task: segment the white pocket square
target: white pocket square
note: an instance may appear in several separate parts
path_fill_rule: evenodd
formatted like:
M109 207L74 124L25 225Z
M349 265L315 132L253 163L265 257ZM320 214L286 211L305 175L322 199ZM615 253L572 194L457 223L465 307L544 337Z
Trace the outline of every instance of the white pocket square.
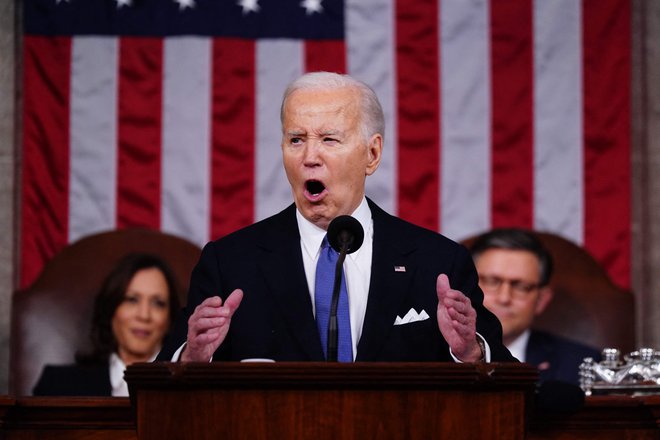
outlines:
M394 325L402 325L429 319L429 316L425 310L423 310L418 314L412 307L406 314L402 319L398 314L395 320Z

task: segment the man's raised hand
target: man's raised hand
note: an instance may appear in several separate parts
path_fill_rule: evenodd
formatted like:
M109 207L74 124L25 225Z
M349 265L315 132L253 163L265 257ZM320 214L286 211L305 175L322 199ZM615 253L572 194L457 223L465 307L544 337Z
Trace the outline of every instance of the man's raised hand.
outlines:
M181 361L194 361L207 362L211 360L213 354L224 340L228 332L233 314L239 306L243 297L242 289L236 289L227 298L225 302L218 296L208 298L198 305L188 321L187 343L181 356Z
M476 313L469 300L464 294L457 290L451 289L448 278L445 274L439 274L436 283L436 290L438 298L437 318L440 331L449 345L454 356L464 362L476 362L482 358L481 349L476 338Z

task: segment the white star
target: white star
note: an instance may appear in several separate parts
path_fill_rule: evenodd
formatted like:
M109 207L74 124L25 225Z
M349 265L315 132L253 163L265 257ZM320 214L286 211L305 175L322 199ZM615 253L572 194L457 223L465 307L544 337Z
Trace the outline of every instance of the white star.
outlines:
M179 4L179 10L182 10L189 7L192 8L196 7L195 6L195 0L174 0L175 2Z
M131 6L132 4L132 0L116 0L117 2L117 8L119 9L124 6Z
M306 9L306 15L310 15L314 13L321 13L323 10L321 3L322 0L303 0L300 4L300 6Z
M250 12L257 12L261 9L260 8L258 4L258 0L239 0L237 4L242 7L243 11L242 11L244 15L248 14Z

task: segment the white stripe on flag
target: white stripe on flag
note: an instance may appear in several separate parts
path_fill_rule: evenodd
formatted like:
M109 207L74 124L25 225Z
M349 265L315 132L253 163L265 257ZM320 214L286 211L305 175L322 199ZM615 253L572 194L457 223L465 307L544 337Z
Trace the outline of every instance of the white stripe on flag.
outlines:
M256 46L256 67L257 71L256 84L256 146L255 159L256 165L255 174L255 220L260 220L276 213L293 202L291 190L282 165L281 148L281 140L282 136L279 115L282 95L287 85L293 80L304 73L303 43L291 40L259 40Z
M345 9L347 64L348 73L370 85L375 91L381 103L385 116L385 140L381 164L375 174L367 178L366 194L388 212L395 214L397 209L397 165L396 160L397 146L396 95L395 36L394 7L393 2L386 0L345 0Z
M165 39L164 50L163 97L162 192L161 227L165 232L184 237L201 246L208 241L210 234L210 123L211 119L210 100L212 95L211 84L211 39L196 37L171 37Z
M118 47L116 37L74 37L72 41L70 108L70 171L68 235L69 242L73 242L86 235L115 228L116 213L117 133L117 73Z
M453 239L459 240L490 228L491 160L490 66L489 25L489 10L488 1L444 0L441 5L440 17L441 97L441 195L440 208L442 233Z
M583 195L583 154L581 66L582 61L581 40L581 3L570 0L560 0L554 1L536 0L534 4L534 55L535 85L534 116L535 122L534 225L536 229L556 232L578 243L583 243L584 216Z

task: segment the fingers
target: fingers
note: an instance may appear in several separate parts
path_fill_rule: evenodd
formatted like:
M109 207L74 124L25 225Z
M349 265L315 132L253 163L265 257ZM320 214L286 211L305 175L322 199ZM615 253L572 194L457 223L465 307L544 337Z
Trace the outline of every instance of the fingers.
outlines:
M189 360L204 361L209 359L225 338L229 329L231 318L241 303L243 296L242 290L236 288L223 303L221 298L217 296L208 298L198 305L189 319L188 324L187 346L182 358L184 360Z
M440 274L437 279L436 284L436 289L438 296L438 298L444 297L447 292L451 290L449 280L446 274Z
M446 330L452 329L461 336L470 337L470 333L474 333L476 325L476 312L473 308L469 299L461 292L455 289L451 289L449 280L446 274L440 274L437 279L436 287L438 298L438 315L439 323L442 327L442 321L447 324Z
M438 299L438 306L437 315L440 331L449 345L453 354L460 359L466 361L477 361L481 356L481 351L476 341L476 313L468 297L458 290L451 289L448 277L444 274L439 274L436 283L436 288Z
M243 291L240 289L235 289L230 295L225 302L225 306L230 312L230 318L241 303L243 296Z
M446 274L439 274L436 283L436 288L438 299L445 307L449 308L453 307L462 312L466 311L468 307L471 308L469 299L458 290L451 289L449 280Z
M449 297L445 297L443 302L445 306L449 310L454 311L460 314L465 315L472 311L473 311L471 304L468 298L463 295L462 293L458 292L459 296L456 298Z
M207 305L205 301L200 304L193 315L197 314L197 320L195 324L198 330L205 331L209 331L219 327L228 326L233 315L241 303L243 296L242 290L236 288L226 300L223 306L222 301L219 297L215 297L219 301L212 301ZM210 297L208 300L214 299Z
M464 329L467 331L474 331L475 326L476 322L476 313L471 307L463 312L459 311L454 308L448 308L447 312L449 316L452 321L456 326L457 332Z

